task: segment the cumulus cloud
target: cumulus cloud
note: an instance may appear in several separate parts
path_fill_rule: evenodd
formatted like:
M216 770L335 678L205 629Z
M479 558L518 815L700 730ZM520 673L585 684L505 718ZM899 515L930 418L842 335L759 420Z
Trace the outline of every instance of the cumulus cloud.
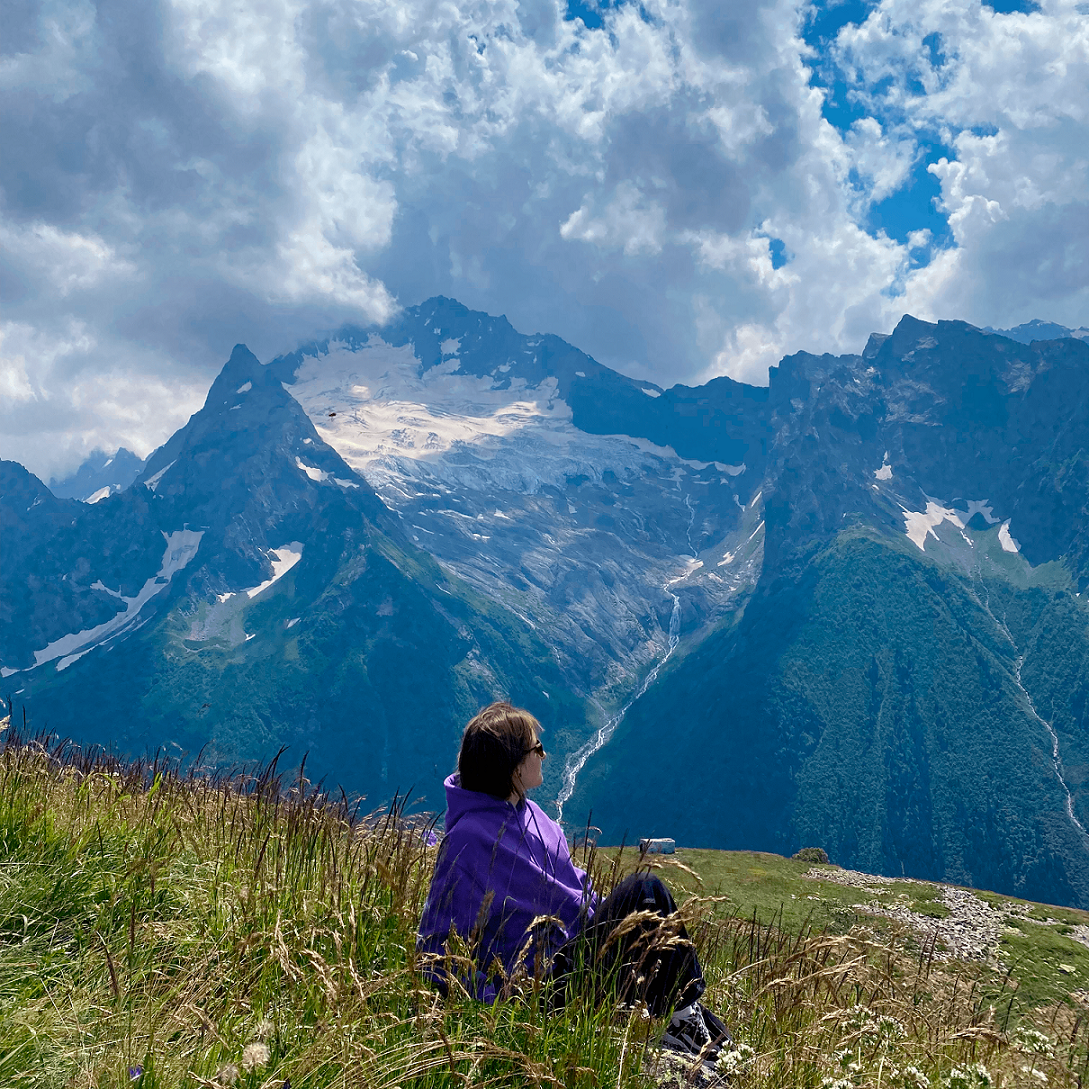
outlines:
M113 0L14 0L4 6L0 79L7 153L0 161L0 286L5 302L0 368L0 452L46 475L68 471L94 446L149 449L182 423L237 340L264 358L345 321L377 322L437 292L509 318L518 329L558 333L606 363L664 384L725 373L758 383L785 352L858 350L871 330L887 330L903 312L1005 325L1037 316L1076 325L1087 321L1087 20L1074 0L1045 0L1034 14L1000 15L972 0L879 0L862 23L846 23L817 49L805 38L816 9L800 0L648 0L611 7L589 28L559 0L267 0L245 5L189 0L132 5ZM875 206L917 198L928 213L894 237L873 226ZM919 175L935 186L948 231L937 237ZM851 104L847 121L829 114L832 80Z
M1077 326L1089 311L1089 103L1083 91L1089 83L1089 21L1083 4L1066 0L1043 0L1038 11L1001 14L984 5L923 0L883 0L862 25L844 27L836 40L835 57L849 74L857 100L871 116L886 116L906 140L936 138L952 150L927 168L941 185L940 201L956 247L913 275L905 285L903 299L910 308L985 324L1012 325L1046 313L1054 320Z

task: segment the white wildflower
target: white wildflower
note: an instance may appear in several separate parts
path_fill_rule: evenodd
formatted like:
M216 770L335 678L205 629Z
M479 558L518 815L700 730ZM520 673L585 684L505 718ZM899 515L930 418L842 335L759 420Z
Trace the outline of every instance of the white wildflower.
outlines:
M965 1066L955 1066L942 1080L942 1085L947 1089L989 1089L993 1084L992 1076L986 1067L979 1061Z
M855 1030L865 1033L872 1032L876 1027L871 1010L867 1007L857 1004L846 1011L847 1024Z
M242 1058L242 1066L245 1071L252 1072L267 1065L270 1058L270 1051L267 1045L261 1042L252 1042L243 1049Z
M835 1065L841 1069L846 1070L853 1057L853 1053L851 1049L843 1049L833 1053L832 1058Z
M756 1056L756 1052L750 1045L742 1043L733 1045L730 1050L720 1054L716 1064L718 1072L723 1075L732 1075L741 1073L749 1068Z
M905 1089L930 1089L930 1079L914 1065L910 1065L901 1069L894 1071L893 1076Z
M275 1030L272 1022L269 1018L265 1017L259 1021L254 1030L253 1036L258 1040L266 1040L272 1036Z
M904 1038L906 1034L903 1024L895 1018L888 1015L883 1015L877 1019L876 1027L879 1034L884 1037L889 1039L898 1038Z
M1024 1064L1021 1068L1022 1072L1027 1074L1036 1079L1042 1085L1046 1085L1049 1079L1043 1071L1038 1070L1034 1067L1031 1068Z
M1045 1034L1027 1026L1021 1026L1015 1031L1012 1042L1015 1048L1020 1052L1027 1054L1039 1054L1050 1058L1054 1058L1054 1050L1052 1040Z
M235 1064L230 1063L222 1066L216 1072L215 1079L221 1086L232 1086L238 1081L239 1075L239 1069Z

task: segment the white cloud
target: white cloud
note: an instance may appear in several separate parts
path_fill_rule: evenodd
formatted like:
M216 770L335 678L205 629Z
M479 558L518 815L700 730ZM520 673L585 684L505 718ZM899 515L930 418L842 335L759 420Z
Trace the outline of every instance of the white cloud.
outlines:
M144 457L160 439L178 428L202 405L207 389L207 377L180 381L168 358L139 356L124 342L101 343L87 325L71 319L46 330L15 321L0 324L0 458L21 461L44 479L65 475L95 449L114 449L122 445Z
M982 324L1013 324L1041 315L1076 326L1089 310L1089 102L1089 22L1083 5L1067 0L1045 0L1038 12L1003 14L969 0L952 3L929 0L883 0L860 28L845 28L838 38L840 62L857 73L856 95L874 113L896 113L902 131L935 135L955 151L928 168L941 184L941 199L957 248L914 276L904 295L927 312L919 316L961 317ZM924 38L937 34L934 64Z
M92 5L47 0L6 34L0 76L6 99L0 262L9 332L2 378L11 403L52 406L53 437L22 457L31 468L76 455L92 431L104 445L159 443L180 415L159 398L173 388L187 406L240 339L264 359L342 321L375 322L437 292L509 318L518 328L558 333L609 364L666 384L724 372L758 382L784 352L858 350L871 330L888 330L904 311L1004 325L1036 316L1078 325L1089 319L1085 234L1089 185L1086 150L1087 20L1073 0L1046 0L1034 15L997 15L974 0L881 0L863 25L844 27L827 57L813 56L800 40L805 11L799 0L648 0L605 10L600 31L564 19L565 0L267 0L238 7L200 0L133 6L125 23L99 20ZM923 218L892 239L868 225L874 203L901 196L933 143L947 150L932 168L954 243L935 252ZM860 118L840 132L822 118L824 92L810 83L814 64L837 71ZM781 240L789 261L777 269L770 240ZM143 397L160 411L131 412Z
M631 182L623 181L616 188L601 217L595 218L586 203L570 215L560 228L560 238L592 243L601 248L620 248L627 257L642 253L655 254L661 250L666 228L666 218L663 208Z
M120 257L114 249L101 238L91 233L64 231L51 224L38 222L17 226L0 222L0 245L6 252L10 262L21 264L23 277L40 281L42 290L51 290L63 299L72 292L97 286L104 278L124 276L136 270L134 263Z
M91 87L97 73L101 41L96 32L95 6L88 0L67 3L62 0L46 0L39 8L37 48L21 49L10 44L4 47L4 54L0 59L0 90L32 89L58 105Z
M866 182L866 200L872 202L879 202L898 190L904 183L916 157L915 141L902 135L888 134L876 118L866 117L853 123L845 139L853 167Z

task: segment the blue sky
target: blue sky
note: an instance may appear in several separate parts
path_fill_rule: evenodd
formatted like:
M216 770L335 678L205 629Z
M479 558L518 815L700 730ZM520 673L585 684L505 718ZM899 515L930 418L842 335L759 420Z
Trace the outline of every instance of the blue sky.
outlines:
M237 5L210 0L8 0L0 9L0 335L0 456L17 458L44 477L69 471L94 447L149 451L199 407L211 379L239 340L265 359L344 322L374 323L439 292L507 318L523 332L552 331L620 370L667 385L725 374L756 383L787 352L859 351L870 331L888 331L903 313L1004 327L1033 318L1089 325L1089 8L1083 0L845 0L841 3L570 0L271 0Z

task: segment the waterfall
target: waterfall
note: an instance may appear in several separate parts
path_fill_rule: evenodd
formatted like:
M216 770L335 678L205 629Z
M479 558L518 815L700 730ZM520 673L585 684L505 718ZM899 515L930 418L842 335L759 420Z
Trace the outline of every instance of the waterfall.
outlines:
M563 807L574 793L577 777L589 758L607 744L626 714L637 700L647 691L673 653L679 643L680 621L680 597L670 590L667 583L665 590L672 599L673 604L669 625L667 650L647 675L638 691L619 712L607 720L594 736L573 753L568 755L563 772L563 784L556 801L557 819L562 821Z

